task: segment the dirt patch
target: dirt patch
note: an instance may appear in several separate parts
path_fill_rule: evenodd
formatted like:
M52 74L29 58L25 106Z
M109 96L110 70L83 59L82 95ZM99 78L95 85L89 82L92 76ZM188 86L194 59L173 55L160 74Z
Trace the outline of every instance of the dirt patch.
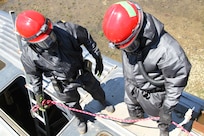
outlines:
M5 67L5 63L0 60L0 70L4 68Z
M192 70L190 74L188 85L185 89L186 91L191 93L204 99L204 83L202 79L204 75L204 37L203 39L204 31L204 1L202 0L141 0L136 1L141 5L144 11L152 14L165 24L165 29L172 35L177 39L184 49L189 59L192 64ZM28 9L33 9L38 11L42 13L53 21L62 20L70 21L76 23L80 24L88 29L94 38L97 42L100 49L103 55L110 57L118 61L121 61L121 52L117 50L113 50L107 47L107 39L104 37L101 26L103 16L107 8L112 4L120 0L83 0L85 1L77 0L24 0L0 0L0 9L7 11L14 10L17 14L22 11Z

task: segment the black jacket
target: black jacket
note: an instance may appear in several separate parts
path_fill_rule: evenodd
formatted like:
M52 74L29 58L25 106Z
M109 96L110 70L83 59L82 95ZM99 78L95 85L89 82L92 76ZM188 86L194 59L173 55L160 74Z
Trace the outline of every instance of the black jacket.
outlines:
M42 89L42 82L43 74L48 77L52 76L52 75L56 76L60 78L64 78L68 79L73 77L74 76L75 76L78 71L78 70L83 68L83 61L82 50L81 45L84 45L86 48L95 59L99 59L101 56L99 49L97 47L96 43L86 29L81 26L68 22L64 22L60 21L53 25L54 26L53 30L56 35L57 39L57 44L54 45L54 46L47 50L41 50L35 47L35 44L29 44L24 46L22 53L21 60L28 78L30 83L34 86L33 87L35 93L41 93Z

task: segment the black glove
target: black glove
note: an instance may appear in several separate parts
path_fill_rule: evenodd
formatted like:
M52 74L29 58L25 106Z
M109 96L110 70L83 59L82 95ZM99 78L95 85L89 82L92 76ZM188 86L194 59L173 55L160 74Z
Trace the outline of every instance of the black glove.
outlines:
M102 73L103 71L103 65L102 58L100 56L97 60L96 58L96 62L95 75L96 73L99 77Z
M40 111L44 111L48 108L50 107L47 105L42 105L42 100L43 102L44 98L43 94L36 94L35 96L38 107L39 105L39 109Z

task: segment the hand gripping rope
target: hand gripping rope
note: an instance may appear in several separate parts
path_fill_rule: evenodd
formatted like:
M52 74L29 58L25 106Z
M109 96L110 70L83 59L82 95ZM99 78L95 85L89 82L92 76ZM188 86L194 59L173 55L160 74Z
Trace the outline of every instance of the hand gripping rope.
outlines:
M116 121L122 123L135 123L140 121L151 120L159 120L159 117L150 117L142 119L129 120L121 119L113 117L112 117L105 115L101 114L97 114L89 112L83 110L75 109L77 108L72 108L67 106L62 103L56 102L58 101L47 100L43 100L42 103L42 105L47 105L49 106L54 105L62 107L67 109L71 111L73 111L84 114L95 117L98 117L111 120ZM179 128L187 134L189 135L187 136L194 136L191 133L182 126L178 124L177 123L172 121L172 124L176 126L178 128ZM35 112L39 109L39 105L34 105L36 106L33 106L31 110L34 112Z

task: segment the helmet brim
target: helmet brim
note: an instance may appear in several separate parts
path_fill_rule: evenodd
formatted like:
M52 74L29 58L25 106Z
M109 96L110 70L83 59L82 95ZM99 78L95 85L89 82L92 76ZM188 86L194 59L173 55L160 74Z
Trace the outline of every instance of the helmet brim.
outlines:
M47 25L48 25L48 28L46 32L39 35L39 36L34 39L27 41L31 43L36 43L40 42L44 40L48 37L51 32L53 28L53 25L51 21L49 21Z

